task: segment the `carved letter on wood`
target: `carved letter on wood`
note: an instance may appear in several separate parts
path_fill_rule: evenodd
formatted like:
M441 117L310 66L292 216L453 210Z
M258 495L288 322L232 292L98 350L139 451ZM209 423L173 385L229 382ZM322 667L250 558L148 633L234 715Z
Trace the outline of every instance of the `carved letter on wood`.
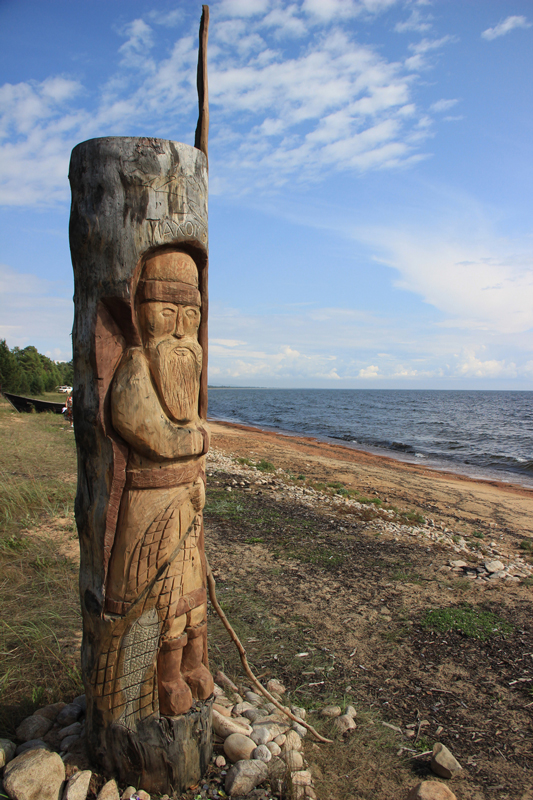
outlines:
M88 704L87 720L90 755L106 773L151 792L182 791L199 781L211 757L211 702L214 684L207 663L206 582L202 514L205 496L205 455L208 449L207 406L207 164L205 155L193 147L160 139L107 137L86 142L73 149L70 170L72 197L70 237L75 279L75 319L73 335L75 376L75 422L79 471L76 513L81 549L80 587L84 625L82 664Z

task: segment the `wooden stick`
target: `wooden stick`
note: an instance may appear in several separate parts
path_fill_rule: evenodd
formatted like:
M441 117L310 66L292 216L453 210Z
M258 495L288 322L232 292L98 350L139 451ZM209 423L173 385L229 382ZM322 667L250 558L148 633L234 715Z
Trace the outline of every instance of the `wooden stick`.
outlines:
M198 93L199 115L195 135L195 141L194 146L205 154L208 159L209 108L208 93L207 52L209 17L209 5L203 5L200 24L199 37L198 65L197 70L197 87Z
M216 595L216 584L206 555L207 578L210 598L212 604L238 650L243 668L255 687L272 703L284 714L292 720L308 729L320 742L327 743L333 743L333 741L322 736L310 725L300 718L288 711L265 689L253 673L248 663L245 650L241 642L236 634L219 604Z

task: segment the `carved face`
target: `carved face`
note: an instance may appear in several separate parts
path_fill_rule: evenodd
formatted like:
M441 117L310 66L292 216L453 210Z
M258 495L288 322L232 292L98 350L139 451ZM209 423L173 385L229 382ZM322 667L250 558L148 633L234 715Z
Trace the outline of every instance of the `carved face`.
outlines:
M144 349L161 402L170 417L183 425L196 419L198 415L199 382L202 366L202 351L197 338L201 317L199 305L198 274L195 262L188 254L177 252L169 252L152 257L147 261L139 284L137 313Z
M138 310L138 315L144 346L154 346L158 341L171 335L179 339L186 337L197 339L197 334L200 321L200 310L194 306L187 306L157 301L149 301L141 304Z

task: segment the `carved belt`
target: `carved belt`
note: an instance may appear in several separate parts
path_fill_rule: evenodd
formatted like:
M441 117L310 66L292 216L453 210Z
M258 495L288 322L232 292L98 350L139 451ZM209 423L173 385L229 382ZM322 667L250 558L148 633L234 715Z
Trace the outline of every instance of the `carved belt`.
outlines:
M172 488L181 485L195 482L200 476L205 484L205 474L200 463L195 463L184 465L175 464L158 468L142 469L127 469L125 489L141 489Z
M179 617L204 604L208 601L205 587L201 587L189 593L182 596L177 603L174 616ZM123 616L129 611L134 602L112 600L111 598L106 598L106 612Z

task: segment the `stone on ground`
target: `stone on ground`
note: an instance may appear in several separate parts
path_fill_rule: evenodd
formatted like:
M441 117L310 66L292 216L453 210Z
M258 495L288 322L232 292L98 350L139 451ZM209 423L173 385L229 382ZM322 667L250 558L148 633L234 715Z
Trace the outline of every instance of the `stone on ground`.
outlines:
M440 782L432 781L423 781L411 789L407 797L407 800L457 800L456 795L451 792L450 789Z
M41 715L35 714L24 719L16 729L16 737L19 741L24 742L36 739L41 739L52 727L53 721Z
M303 758L300 752L294 750L290 750L282 753L282 758L286 763L288 768L292 771L297 771L302 770L304 765Z
M48 751L52 749L46 742L41 739L33 739L28 741L27 741L18 746L15 752L15 755L18 756L28 751L32 750L43 749Z
M4 773L4 789L11 800L59 800L63 783L65 779L65 767L59 755L44 749L26 751L11 761L6 767Z
M0 768L4 767L8 763L12 760L15 754L16 744L10 740L2 738L0 741Z
M334 721L334 725L336 729L339 734L343 735L351 731L356 729L356 724L354 721L353 717L349 716L347 714L337 717Z
M252 753L255 749L257 745L252 739L242 734L234 733L227 737L224 742L224 752L231 762L237 762L250 759Z
M322 716L327 717L333 718L338 717L342 714L342 710L340 706L335 706L331 705L323 708L320 712Z
M70 777L64 791L62 800L86 800L92 773L90 770L84 770L76 773Z
M39 715L45 717L54 723L60 711L65 707L66 703L62 702L57 703L48 705L39 709L34 712L35 715Z
M81 706L75 703L69 703L60 711L55 722L62 728L68 726L77 721L83 713Z
M268 775L268 770L267 766L264 762L257 760L241 760L234 764L228 772L225 781L225 791L231 797L246 795L250 793L258 784L267 779Z
M441 743L436 743L434 746L430 765L433 772L443 778L452 778L460 772L462 767L446 746Z
M120 800L120 797L116 781L115 780L111 780L104 784L97 797L97 800Z

